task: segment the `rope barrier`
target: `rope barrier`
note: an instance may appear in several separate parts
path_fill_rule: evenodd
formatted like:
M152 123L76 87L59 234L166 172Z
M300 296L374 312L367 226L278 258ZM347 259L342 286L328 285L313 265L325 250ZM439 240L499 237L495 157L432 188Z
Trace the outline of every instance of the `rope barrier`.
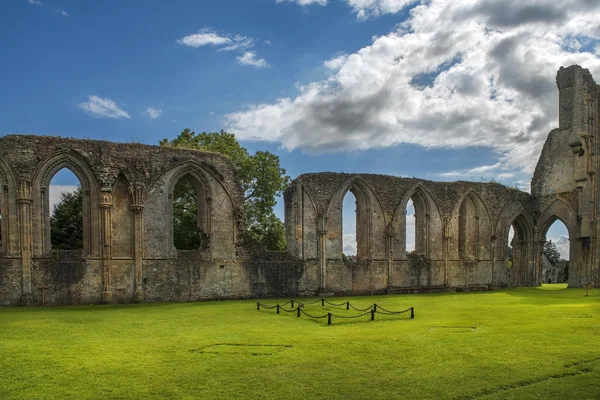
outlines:
M358 318L367 315L371 313L371 311L367 311L367 312L357 315L351 316L345 316L332 314L333 317L345 319L349 319Z
M410 318L414 320L414 306L400 311L391 311L380 306L375 303L368 307L363 309L357 308L349 302L339 303L333 303L323 298L322 298L306 304L314 304L320 302L323 307L326 303L334 307L339 307L346 306L347 311L351 306L353 310L361 312L361 314L355 315L339 315L328 312L327 314L320 316L316 316L309 314L303 310L300 302L294 309L294 304L295 300L291 300L283 304L269 305L257 302L257 311L262 307L265 309L276 309L278 315L281 309L282 310L288 313L296 312L298 318L303 314L310 318L317 319L328 318L328 325L332 324L332 318L349 319L361 318L371 313L371 320L375 320L375 314L378 313L384 315L398 315L406 313L410 311ZM285 309L284 306L291 303L292 309Z
M363 311L367 311L372 309L374 305L372 305L364 309L361 309L357 308L350 303L349 302L349 306L356 311L363 312Z
M328 314L326 314L322 316L313 316L305 312L305 311L301 309L301 313L311 318L318 319L324 318L328 317Z
M387 310L382 307L378 305L378 310L377 308L376 312L384 314L400 314L405 313L409 311L411 311L412 307L405 310L399 311L393 311Z
M324 299L324 302L332 306L337 307L346 306L347 304L347 302L336 304Z

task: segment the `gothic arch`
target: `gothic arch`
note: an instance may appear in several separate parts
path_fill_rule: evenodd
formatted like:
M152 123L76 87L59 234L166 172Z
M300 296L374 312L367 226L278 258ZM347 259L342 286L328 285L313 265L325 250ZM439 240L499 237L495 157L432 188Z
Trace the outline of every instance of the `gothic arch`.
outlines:
M317 209L313 198L309 192L299 180L294 180L291 184L289 189L284 192L285 226L287 250L296 257L300 259L317 258L316 246L310 246L309 243L316 243L318 239L317 231L318 215Z
M496 247L495 249L496 259L501 261L500 265L505 265L505 259L508 255L507 250L510 245L512 248L512 260L509 268L503 267L502 272L506 274L506 283L515 286L526 286L535 284L534 251L534 225L532 220L522 203L518 199L506 204L501 212L496 225ZM509 242L509 231L512 225L515 234L511 242Z
M452 233L450 240L450 258L455 259L468 260L466 259L487 260L491 259L491 239L493 235L493 231L490 214L487 208L476 191L469 189L458 201L452 215L450 230Z
M442 259L442 221L439 209L433 198L424 185L418 183L405 193L396 208L392 222L394 235L393 246L393 258L403 260L407 259L406 252L406 208L409 201L412 199L415 210L416 238L415 236L415 250L429 259Z
M14 252L18 244L15 235L11 239L10 229L16 219L16 183L12 169L0 156L0 213L1 217L0 222L0 254Z
M113 205L111 215L111 226L112 254L113 258L124 258L129 259L133 258L134 241L133 234L133 214L132 207L133 201L131 192L132 190L130 183L125 174L119 172L112 188L112 199Z
M208 236L209 243L219 243L219 247L210 245L208 258L235 258L235 246L241 205L236 206L230 192L220 179L196 161L185 161L169 168L153 179L145 192L145 214L160 213L165 213L169 216L168 221L157 222L146 218L144 225L148 237L152 237L170 250L170 256L175 258L178 254L173 243L173 192L177 183L184 177L188 176L193 184L202 207L202 221L204 233ZM161 254L157 252L155 247L145 243L145 253L151 258L164 257L164 252Z
M342 205L345 195L349 191L355 196L357 205L356 211L357 215L356 233L357 247L357 260L378 259L382 260L386 258L386 219L379 199L372 189L358 176L354 176L345 182L331 199L327 208L326 223L328 235L327 248L328 258L342 259Z
M100 221L98 205L100 192L96 178L89 163L77 151L61 151L48 157L39 163L33 175L32 184L33 213L33 254L39 256L47 254L51 251L50 230L49 187L52 178L60 169L67 168L78 178L82 188L83 196L83 251L85 256L100 257Z
M547 231L552 224L558 219L564 223L569 233L569 238L576 238L577 236L578 226L577 215L573 209L565 202L561 199L557 198L542 212L538 220L537 228L537 235L536 240L544 240Z
M549 228L556 220L560 220L566 227L569 235L570 244L569 249L569 283L576 286L588 277L581 276L580 260L581 244L577 241L579 226L577 215L573 209L565 202L561 199L557 198L542 212L538 220L536 232L536 241L539 245L537 248L538 272L538 276L541 276L542 258L543 243L545 242L547 233Z

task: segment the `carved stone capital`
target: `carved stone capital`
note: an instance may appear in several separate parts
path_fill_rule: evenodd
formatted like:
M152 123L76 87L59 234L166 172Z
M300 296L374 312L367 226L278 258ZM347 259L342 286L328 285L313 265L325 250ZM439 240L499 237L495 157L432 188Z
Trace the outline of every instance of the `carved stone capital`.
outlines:
M102 189L101 192L99 200L99 207L102 208L112 208L112 192L108 189Z

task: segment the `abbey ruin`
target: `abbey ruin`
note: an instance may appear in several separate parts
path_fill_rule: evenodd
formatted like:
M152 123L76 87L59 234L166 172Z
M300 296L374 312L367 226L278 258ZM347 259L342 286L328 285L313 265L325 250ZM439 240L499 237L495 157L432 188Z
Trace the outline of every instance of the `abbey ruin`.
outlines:
M532 179L531 194L495 183L439 182L370 174L318 173L297 176L284 195L287 253L249 252L238 239L243 215L243 194L234 167L226 157L217 154L154 146L27 135L11 135L0 138L0 305L56 304L146 301L192 301L206 299L329 294L395 293L427 291L484 290L514 286L533 286L541 283L542 248L549 226L558 219L566 225L570 240L569 286L579 287L588 281L600 287L600 208L599 197L600 139L596 120L600 111L599 89L589 72L576 65L558 70L559 126L548 135ZM49 183L60 169L69 168L80 181L83 193L83 249L75 251L55 251L50 240ZM176 250L173 244L173 189L183 177L193 182L198 199L198 225L210 240L198 250ZM356 197L358 261L348 263L342 259L342 201L348 190ZM416 252L406 252L406 204L412 199L416 217ZM514 228L511 269L507 265L510 226Z

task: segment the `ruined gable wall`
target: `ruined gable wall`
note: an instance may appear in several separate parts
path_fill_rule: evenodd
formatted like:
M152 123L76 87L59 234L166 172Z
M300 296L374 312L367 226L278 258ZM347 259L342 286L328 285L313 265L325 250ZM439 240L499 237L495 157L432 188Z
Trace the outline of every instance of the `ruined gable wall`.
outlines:
M234 168L227 158L218 154L164 147L26 135L13 135L0 138L0 192L3 218L2 222L3 244L0 253L0 304L41 304L43 291L45 304L75 304L104 302L153 301L184 301L226 297L230 298L310 291L315 272L292 258L270 260L268 256L239 259L237 238L243 211L243 194ZM48 186L54 174L63 167L71 169L78 177L84 189L84 249L80 251L52 251L49 238ZM201 222L210 228L210 244L207 249L196 251L176 251L172 242L172 190L177 180L188 173L193 174L203 186L202 199L208 206Z

